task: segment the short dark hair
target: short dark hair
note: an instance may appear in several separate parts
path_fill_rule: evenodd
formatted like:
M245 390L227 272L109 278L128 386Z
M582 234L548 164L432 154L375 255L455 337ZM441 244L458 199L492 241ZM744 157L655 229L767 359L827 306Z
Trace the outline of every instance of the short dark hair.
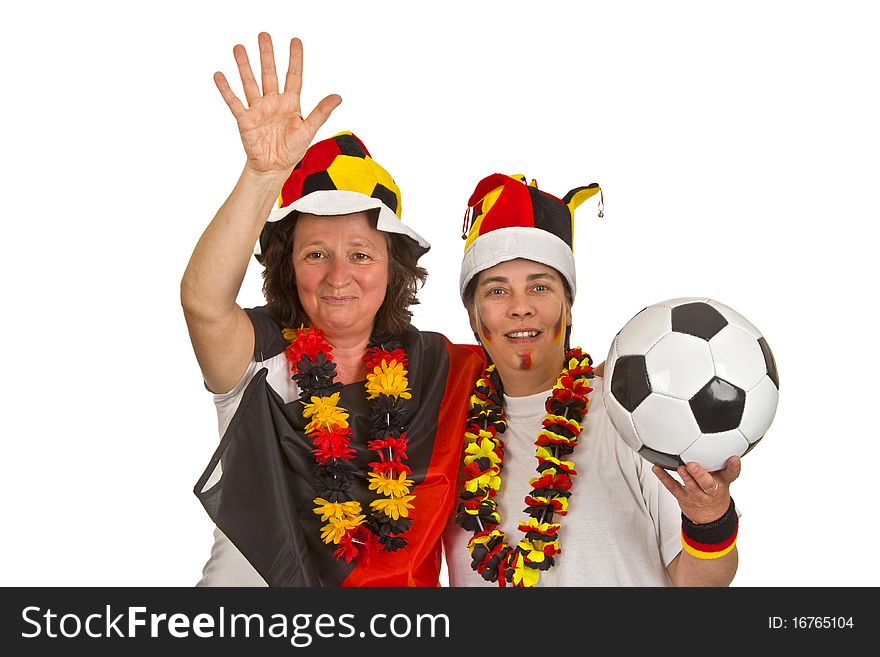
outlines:
M427 271L418 264L418 255L409 238L399 234L384 232L389 256L388 283L384 300L377 313L374 324L372 338L383 341L398 339L410 328L412 314L409 307L418 303L417 292L427 279ZM263 293L267 303L267 310L278 323L285 327L293 328L310 325L310 320L303 309L296 288L296 280L291 256L295 226L299 213L294 211L278 223L263 254ZM369 211L374 228L378 217L378 210Z
M466 286L462 298L465 308L469 311L473 311L475 307L475 295L477 283L481 272L477 272L471 279ZM569 305L573 306L573 298L571 290L565 278L557 271L564 287L564 292ZM566 332L564 344L564 348L567 352L570 348L571 325L566 327ZM480 342L479 336L475 330L474 335L478 343ZM490 360L487 352L486 354L487 360Z

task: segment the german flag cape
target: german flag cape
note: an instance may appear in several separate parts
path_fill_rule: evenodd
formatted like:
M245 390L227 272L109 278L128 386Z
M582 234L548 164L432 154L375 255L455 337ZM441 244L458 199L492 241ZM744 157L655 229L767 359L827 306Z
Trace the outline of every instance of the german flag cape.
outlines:
M245 390L239 406L208 465L193 490L211 518L270 586L438 586L441 560L440 536L454 508L468 398L484 364L479 347L451 344L442 334L412 330L402 337L409 363L408 375L412 398L404 401L408 464L412 469L414 508L406 547L395 552L375 551L366 559L347 563L332 556L335 546L323 543L320 536L320 517L313 512L315 493L313 444L305 432L299 399L286 403L266 381L267 368L258 371ZM352 493L366 508L377 495L367 487L368 463L376 457L366 446L368 407L362 381L343 386L340 404L348 409L354 433L355 471ZM262 308L247 310L256 330L255 358L260 362L282 352L287 345L278 326ZM219 481L211 479L219 463L223 466Z

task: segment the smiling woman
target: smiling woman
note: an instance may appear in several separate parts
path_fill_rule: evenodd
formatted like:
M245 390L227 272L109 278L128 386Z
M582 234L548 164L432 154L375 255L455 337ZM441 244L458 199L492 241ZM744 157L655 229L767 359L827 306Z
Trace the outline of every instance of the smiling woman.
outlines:
M545 381L555 379L559 366L556 351L562 347L566 329L571 323L570 293L560 274L554 268L529 260L515 259L501 263L482 272L474 281L473 301L468 307L471 325L480 342L490 348L495 366L502 378L511 382L506 391L513 396L524 396L545 390ZM518 370L518 376L504 376L512 370Z
M683 485L642 458L617 435L604 409L599 375L589 355L568 345L577 276L573 251L573 212L583 201L600 192L596 183L571 190L562 200L526 184L524 177L493 174L479 182L469 202L469 229L461 268L460 291L475 334L492 362L474 384L469 417L465 425L464 484L456 517L444 535L451 586L608 586L729 585L738 565L735 543L738 521L728 487L739 475L739 458L730 458L725 469L711 474L693 463L679 470Z
M371 224L366 212L339 217L330 222L318 216L305 214L299 217L294 233L293 260L298 292L304 311L314 323L336 333L347 332L354 335L372 332L374 318L382 305L388 283L388 250L385 239Z
M401 219L400 191L390 174L373 159L363 142L348 131L308 146L340 98L328 95L306 119L300 112L302 48L293 38L284 92L279 94L271 38L259 35L262 84L260 92L242 46L234 47L248 108L231 91L222 73L215 74L217 86L237 121L248 161L236 186L200 239L181 281L181 300L194 351L216 405L222 439L194 491L216 524L215 543L199 584L205 586L438 586L441 558L440 534L453 506L461 437L458 427L467 412L467 381L477 373L483 359L476 349L452 344L441 334L416 330L410 323L410 310L427 272L417 264L430 245ZM236 299L252 252L263 265L265 307L242 309Z

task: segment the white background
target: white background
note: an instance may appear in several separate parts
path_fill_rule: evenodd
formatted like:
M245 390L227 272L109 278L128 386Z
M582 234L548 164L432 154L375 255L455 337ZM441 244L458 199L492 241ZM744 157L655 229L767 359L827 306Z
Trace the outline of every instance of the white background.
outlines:
M434 244L423 261L430 273L414 323L463 342L472 340L456 293L463 210L476 181L491 172L522 173L558 197L576 186L598 181L605 191L605 219L598 220L594 198L577 212L576 245L580 283L573 339L601 361L616 330L646 304L678 296L708 295L740 311L763 331L774 351L782 381L777 418L763 442L746 457L733 493L742 511L738 586L878 586L876 497L877 301L878 131L876 19L858 2L482 3L286 2L150 2L137 9L111 2L41 2L7 8L0 31L2 55L3 341L0 585L194 585L211 546L211 523L191 490L218 442L213 404L202 385L179 305L178 284L195 242L236 181L244 159L234 120L214 87L211 74L222 69L239 89L231 46L243 42L255 62L257 32L270 31L281 54L295 34L305 45L304 106L334 91L344 99L318 138L348 129L361 137L403 190L404 218ZM262 304L258 267L249 270L239 300L243 306Z

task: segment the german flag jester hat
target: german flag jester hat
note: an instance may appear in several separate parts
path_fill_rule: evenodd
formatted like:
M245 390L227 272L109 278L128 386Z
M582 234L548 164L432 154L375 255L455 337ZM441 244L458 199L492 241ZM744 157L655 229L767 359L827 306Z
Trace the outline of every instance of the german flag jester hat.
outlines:
M254 252L257 260L262 263L262 256L280 221L294 211L324 216L344 215L374 209L379 209L377 230L400 234L408 238L419 257L429 250L430 244L401 220L401 192L391 175L373 159L362 141L351 132L345 131L311 145L283 185L278 201L278 207L272 210L262 231Z
M463 300L469 282L482 271L506 261L521 258L531 260L555 268L566 280L574 297L576 290L576 276L573 249L573 211L587 199L602 191L597 183L572 189L561 199L538 189L535 180L528 185L524 176L495 173L488 176L478 183L468 202L462 237L466 239L460 275L460 293ZM599 218L603 216L600 202Z

